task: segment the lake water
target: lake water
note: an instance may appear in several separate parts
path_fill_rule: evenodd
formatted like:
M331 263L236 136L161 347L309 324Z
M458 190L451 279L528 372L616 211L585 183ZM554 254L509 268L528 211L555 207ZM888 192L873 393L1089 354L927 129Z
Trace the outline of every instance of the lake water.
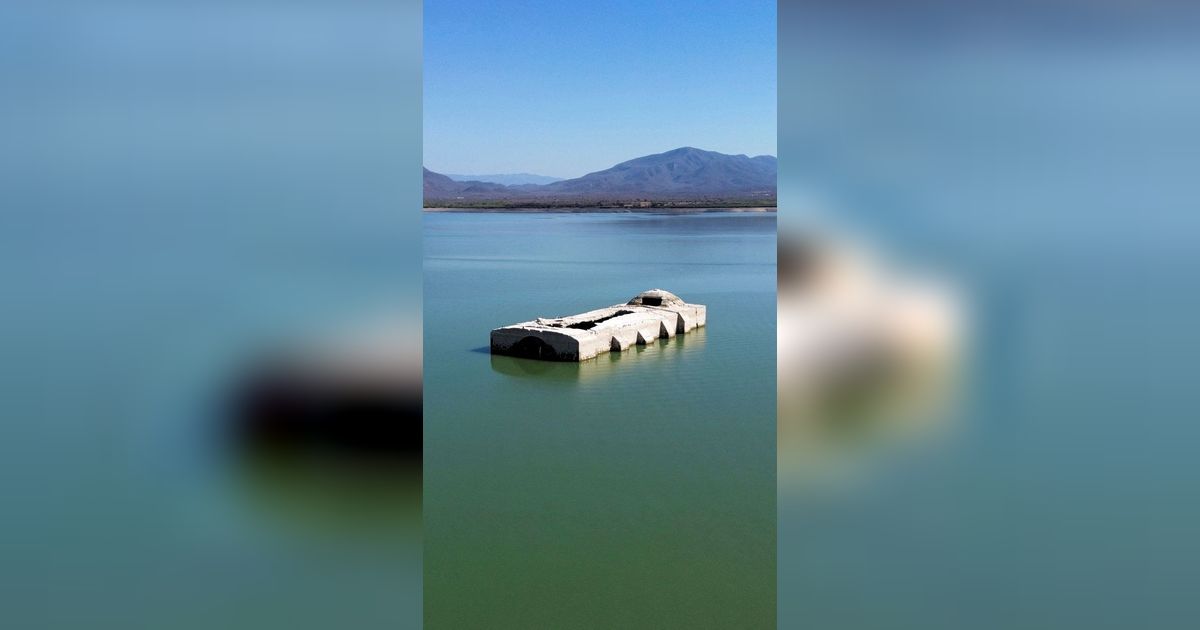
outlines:
M628 628L771 627L775 618L775 213L712 212L695 214L427 213L424 218L425 490L425 612L427 628ZM553 363L489 355L490 329L540 316L565 315L622 302L649 288L661 288L708 307L708 326L677 338L579 363Z

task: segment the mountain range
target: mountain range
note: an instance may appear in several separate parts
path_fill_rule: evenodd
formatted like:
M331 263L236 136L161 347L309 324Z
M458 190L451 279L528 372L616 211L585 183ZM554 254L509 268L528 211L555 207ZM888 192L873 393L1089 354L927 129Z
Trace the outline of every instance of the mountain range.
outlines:
M515 173L513 174L472 175L446 174L451 179L457 181L477 181L507 185L546 184L562 181L562 178L526 173Z
M603 205L634 201L693 204L727 201L774 205L776 195L777 161L774 156L731 155L689 147L685 147L662 153L639 157L581 177L543 184L529 183L508 185L480 180L457 181L451 177L424 169L424 194L426 206L516 205L528 203L547 205L559 203L574 205Z

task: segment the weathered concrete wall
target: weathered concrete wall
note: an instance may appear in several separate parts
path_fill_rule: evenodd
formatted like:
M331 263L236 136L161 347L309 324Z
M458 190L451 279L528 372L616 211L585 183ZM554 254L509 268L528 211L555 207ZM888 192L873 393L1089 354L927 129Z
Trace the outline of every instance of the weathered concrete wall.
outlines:
M672 338L706 324L706 306L686 303L672 293L655 289L640 294L628 302L571 316L556 318L541 318L495 329L491 333L491 349L492 353L545 360L582 361L613 350L624 351L637 344L647 344L659 338Z

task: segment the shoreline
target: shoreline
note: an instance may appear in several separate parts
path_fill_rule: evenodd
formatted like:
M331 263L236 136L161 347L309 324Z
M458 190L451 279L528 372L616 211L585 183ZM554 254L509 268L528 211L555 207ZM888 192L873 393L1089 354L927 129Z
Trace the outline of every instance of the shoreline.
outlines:
M431 213L618 213L641 214L687 214L725 212L766 213L777 213L777 208L773 206L753 207L718 207L696 208L662 207L643 207L635 208L594 206L590 207L568 207L508 207L494 208L442 207L425 207L421 211Z

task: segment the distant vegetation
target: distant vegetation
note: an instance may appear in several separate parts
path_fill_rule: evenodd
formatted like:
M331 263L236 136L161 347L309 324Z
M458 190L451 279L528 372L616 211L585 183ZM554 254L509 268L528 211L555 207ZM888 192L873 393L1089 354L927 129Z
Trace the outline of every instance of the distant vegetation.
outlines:
M534 200L488 200L476 201L460 200L444 203L426 201L425 208L436 209L440 208L453 209L561 209L566 208L589 209L619 209L632 210L657 209L755 208L775 209L777 201L773 198L768 200L711 198L711 199L677 200L662 200L639 202L579 199L554 201L542 199Z
M664 153L641 157L621 163L611 168L577 178L544 184L503 184L478 180L462 181L424 169L424 206L430 208L502 209L507 208L697 208L720 207L774 207L776 203L777 160L774 156L731 155L685 147Z

